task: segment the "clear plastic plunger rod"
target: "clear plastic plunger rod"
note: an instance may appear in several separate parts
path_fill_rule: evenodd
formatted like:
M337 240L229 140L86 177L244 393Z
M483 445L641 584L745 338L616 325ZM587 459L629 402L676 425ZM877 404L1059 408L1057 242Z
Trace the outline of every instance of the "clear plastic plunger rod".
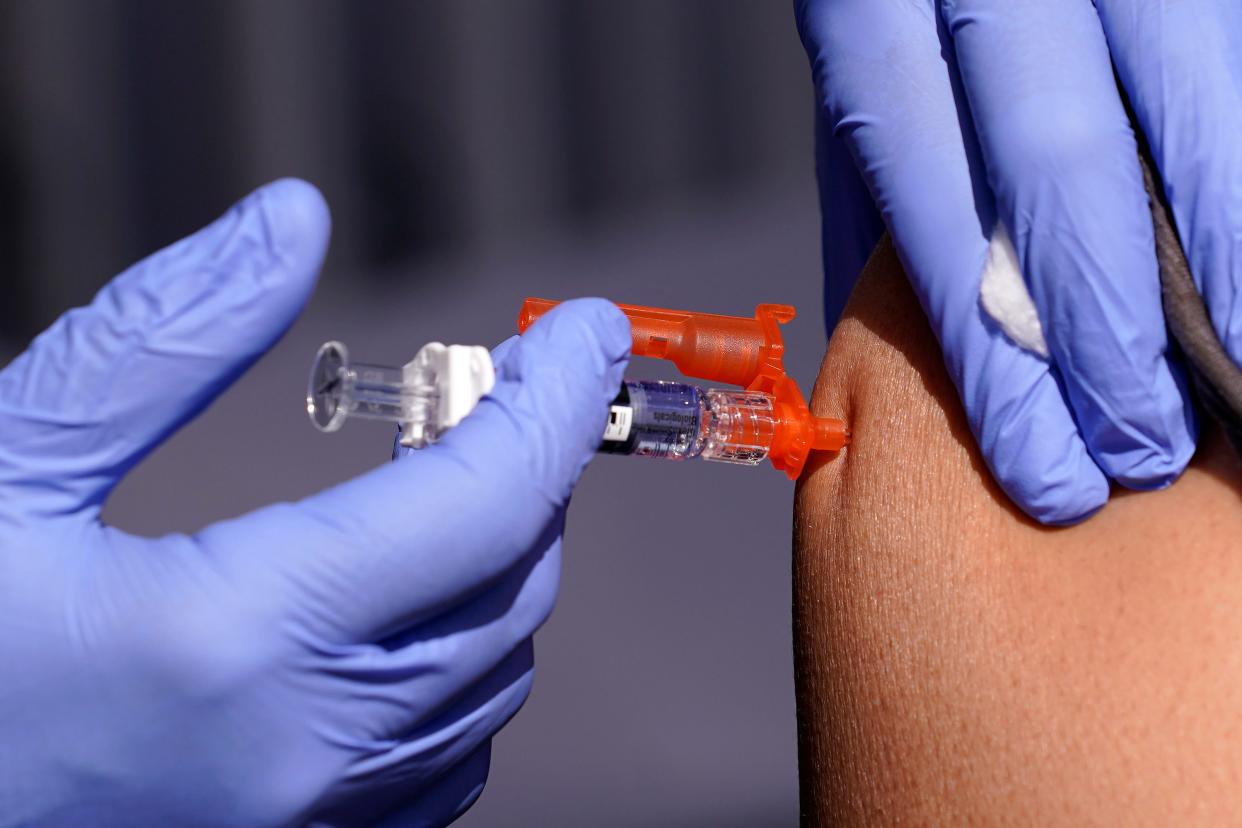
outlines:
M403 368L351 362L347 348L342 343L333 341L324 344L319 350L313 363L307 391L307 410L314 425L324 432L337 431L349 417L402 422L429 418L435 410L436 394L434 386L405 383Z

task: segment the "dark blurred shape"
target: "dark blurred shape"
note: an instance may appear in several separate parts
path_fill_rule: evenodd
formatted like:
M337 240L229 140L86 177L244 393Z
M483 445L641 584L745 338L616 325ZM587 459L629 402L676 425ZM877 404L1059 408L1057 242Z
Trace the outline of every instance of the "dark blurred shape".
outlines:
M445 37L449 22L444 4L390 1L355 4L343 23L348 60L344 67L353 95L350 117L355 126L350 146L360 184L365 193L359 204L359 227L365 260L391 264L423 251L462 242L463 220L452 173L443 161L453 153L454 135L447 107L452 105L451 97L436 87L444 82L442 67L451 62L452 39Z
M12 343L29 337L69 304L81 304L117 269L208 221L246 191L279 174L307 177L326 191L338 219L334 266L359 270L478 248L518 235L570 229L685 197L724 196L805 158L789 152L805 142L789 130L790 117L805 101L802 87L788 84L794 40L787 8L761 0L611 3L600 0L499 0L347 3L328 0L224 0L208 4L167 3L160 0L22 0L0 9L8 44L0 110L10 125L0 156L8 258L3 333Z
M232 41L230 21L223 19L214 5L169 3L158 0L130 0L118 4L114 30L119 44L117 70L119 74L117 109L109 115L110 126L123 134L122 148L135 190L133 208L139 243L147 250L166 243L207 218L203 213L229 203L244 186L236 161L244 134L233 90L244 81L230 57Z

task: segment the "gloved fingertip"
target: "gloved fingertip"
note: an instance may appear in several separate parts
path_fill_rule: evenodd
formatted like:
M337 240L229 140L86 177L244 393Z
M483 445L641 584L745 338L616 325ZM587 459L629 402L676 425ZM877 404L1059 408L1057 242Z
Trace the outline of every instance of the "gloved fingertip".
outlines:
M983 451L994 477L1011 500L1025 513L1042 524L1052 526L1072 525L1087 519L1106 504L1110 493L1109 481L1088 452L1066 411L1047 408L1056 400L1043 400L1044 405L1028 411L1025 420L1008 424Z
M1107 503L1109 492L1108 480L1096 469L1077 480L1068 480L1044 487L1040 491L1027 493L1020 499L1015 495L1015 501L1031 517L1046 526L1070 526L1084 521L1096 513Z
M600 299L585 300L590 302L599 316L605 344L608 353L615 359L627 358L632 348L632 333L630 320L615 304L609 301Z
M513 335L500 343L493 348L490 353L493 364L498 369L505 362L519 340L519 335Z
M496 365L498 382L475 413L449 432L442 441L445 448L468 453L487 450L497 444L520 447L520 451L508 450L505 456L521 468L522 477L555 500L565 498L599 445L610 403L615 397L622 382L630 348L629 321L614 304L601 299L581 299L563 302L539 318L517 341L503 349Z
M612 303L604 299L588 298L566 301L555 307L528 329L518 343L523 361L544 351L557 353L556 361L563 365L573 365L583 368L602 382L610 399L620 382L631 346L630 324L628 318ZM506 362L505 372L513 361L509 358Z
M326 252L331 232L331 217L327 203L320 191L310 183L296 178L283 178L256 190L252 197L261 209L271 243L275 250L298 275L305 273L314 276Z
M530 330L535 331L543 324L547 336L553 336L554 325L558 336L567 323L583 327L579 330L588 331L607 357L614 360L622 358L629 352L632 342L629 320L617 306L608 300L597 298L580 298L566 301L554 308Z
M1137 391L1112 390L1113 396L1121 400L1108 406L1100 405L1079 420L1084 424L1084 439L1096 462L1107 476L1127 488L1142 491L1162 489L1172 484L1185 470L1196 449L1198 425L1194 407L1190 400L1187 380L1175 365L1151 378L1130 383Z
M1126 488L1141 491L1152 491L1166 488L1178 479L1187 467L1195 449L1194 441L1188 441L1183 445L1157 449L1153 448L1128 452L1123 455L1112 455L1101 460L1101 464L1113 479Z

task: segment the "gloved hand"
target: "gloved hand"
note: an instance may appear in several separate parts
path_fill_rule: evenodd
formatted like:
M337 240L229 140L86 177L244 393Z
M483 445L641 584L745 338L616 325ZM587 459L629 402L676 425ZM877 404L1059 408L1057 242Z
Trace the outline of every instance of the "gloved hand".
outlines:
M490 738L519 708L532 685L531 636L554 606L566 502L597 443L630 348L628 321L614 306L596 299L560 306L506 350L493 392L437 445L298 503L277 504L189 535L143 539L100 524L99 508L116 482L160 442L217 396L276 340L296 316L312 289L329 237L329 216L317 190L299 181L282 181L257 191L213 225L132 268L104 288L89 307L68 312L0 375L0 788L1 825L258 826L310 822L445 825L475 800L487 775Z
M1047 524L1077 522L1105 503L1111 479L1136 490L1165 486L1181 473L1195 448L1195 424L1182 371L1169 358L1151 226L1133 135L1114 81L1110 52L1159 165L1193 272L1230 354L1242 363L1242 313L1236 312L1242 267L1242 5L1234 0L1205 0L1195 3L1065 0L996 3L983 0L796 0L797 21L812 64L818 99L818 164L824 219L830 325L835 319L866 255L882 230L877 204L931 323L985 459L1002 488L1028 513ZM1041 358L1009 342L979 309L979 282L989 239L999 218L1012 238L1048 344L1050 359Z

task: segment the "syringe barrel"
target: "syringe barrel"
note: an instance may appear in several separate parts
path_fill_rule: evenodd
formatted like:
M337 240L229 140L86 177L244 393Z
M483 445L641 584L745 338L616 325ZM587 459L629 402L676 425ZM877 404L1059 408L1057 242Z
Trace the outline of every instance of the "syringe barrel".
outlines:
M603 453L658 457L677 460L697 458L755 466L766 458L777 428L774 400L765 393L713 389L705 390L686 383L626 381L612 404L599 451Z
M625 381L612 403L599 449L600 453L646 456L680 460L698 456L702 451L706 410L705 395L697 386L682 383L664 382Z

